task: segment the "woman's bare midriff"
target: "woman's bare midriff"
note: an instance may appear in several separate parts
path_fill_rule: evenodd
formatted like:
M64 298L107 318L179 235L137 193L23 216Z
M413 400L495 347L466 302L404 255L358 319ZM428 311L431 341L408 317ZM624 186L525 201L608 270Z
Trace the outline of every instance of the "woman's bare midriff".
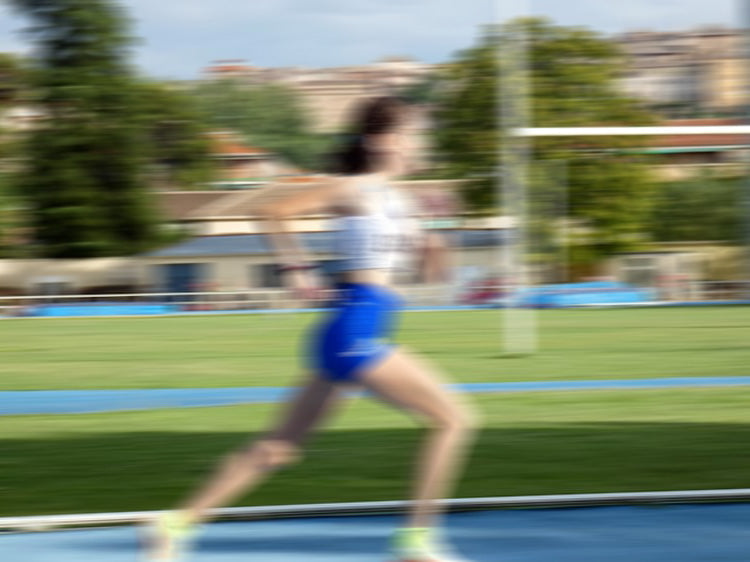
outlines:
M390 279L390 274L387 270L381 269L362 269L358 270L347 271L343 275L344 282L384 286L388 288L391 284Z

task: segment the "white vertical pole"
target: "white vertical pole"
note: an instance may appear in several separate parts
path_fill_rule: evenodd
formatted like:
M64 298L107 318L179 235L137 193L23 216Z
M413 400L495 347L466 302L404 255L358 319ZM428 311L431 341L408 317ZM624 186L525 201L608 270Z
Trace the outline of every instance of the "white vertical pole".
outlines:
M527 253L527 219L528 211L527 190L530 143L529 138L515 133L530 126L529 95L528 36L523 26L503 26L508 20L529 14L527 0L519 0L513 3L498 0L499 14L498 28L496 32L499 73L497 94L498 122L501 145L499 157L498 196L503 215L512 219L511 240L501 245L504 284L507 301L503 315L503 349L506 354L514 355L535 353L537 349L537 330L535 309L521 307L516 299L530 284L526 259Z
M570 260L570 230L568 221L570 200L568 176L568 160L557 160L558 187L560 191L560 204L562 215L559 221L561 263L562 274L559 281L566 284L569 280Z
M744 285L741 298L745 300L750 300L750 156L749 149L745 148L746 155L745 160L745 179L742 191L742 206L743 216L741 220L743 232L742 241L744 246L742 254L742 269ZM744 98L743 102L746 118L750 120L750 0L740 0L742 27L744 31L743 50L744 65L743 88Z

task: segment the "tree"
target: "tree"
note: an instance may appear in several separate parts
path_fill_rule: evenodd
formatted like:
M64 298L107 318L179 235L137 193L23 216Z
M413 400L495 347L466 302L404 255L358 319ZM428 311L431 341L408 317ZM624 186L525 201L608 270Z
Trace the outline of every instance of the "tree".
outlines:
M194 92L199 106L211 125L219 129L235 130L241 133L249 143L277 153L299 166L316 169L321 167L324 155L328 152L332 141L331 136L311 133L309 121L298 95L292 90L280 84L248 85L234 79L223 79L202 83Z
M443 76L442 96L437 99L434 115L436 123L434 143L442 173L449 177L473 180L463 193L466 205L470 208L488 210L496 205L493 193L498 164L499 142L496 101L498 68L494 41L486 35L478 46L461 52Z
M528 18L512 22L503 27L489 29L477 45L460 53L448 71L436 112L436 145L443 162L445 175L473 179L472 185L465 193L467 205L479 211L494 212L498 204L495 198L500 136L497 125L498 42L503 35L522 25L528 37L531 89L530 107L534 126L641 125L651 123L653 119L633 101L617 92L616 80L623 67L623 59L613 44L588 29L555 26L546 19ZM640 145L641 139L631 137L543 138L532 144L532 161L566 161L567 186L560 182L532 182L530 200L548 201L550 189L568 189L568 215L593 233L587 243L586 259L628 247L637 239L645 224L652 185L642 158L627 153L626 148ZM538 178L545 176L543 171L530 174Z
M706 173L696 178L677 182L665 182L659 185L655 198L656 202L650 215L651 230L655 239L662 242L717 241L736 243L743 243L743 207L742 200L745 181L741 178L719 178Z
M36 101L46 115L45 124L32 133L27 150L28 167L20 186L29 203L35 240L41 256L56 258L79 258L138 253L151 246L159 238L157 224L143 179L144 161L141 150L144 135L138 121L135 79L126 61L131 40L126 31L127 21L120 8L108 0L13 0L13 4L35 23L29 32L36 45Z
M435 102L440 94L439 90L441 83L441 78L440 73L436 71L431 73L414 83L400 89L398 95L411 103L425 105L429 105Z
M170 189L182 189L201 186L210 180L213 170L210 151L210 143L206 134L209 129L206 116L200 112L192 96L167 85L151 82L141 82L138 87L138 110L140 125L145 129L145 141L142 147L143 154L152 170L150 184Z
M9 53L0 53L0 109L8 106L21 100L24 93L28 90L30 81L30 71L24 62L16 55Z
M14 239L22 229L25 217L22 211L20 199L14 188L13 171L17 166L21 151L18 134L9 127L2 128L2 119L18 105L23 104L29 95L31 72L25 62L19 57L12 54L0 53L0 257L7 257L19 255Z

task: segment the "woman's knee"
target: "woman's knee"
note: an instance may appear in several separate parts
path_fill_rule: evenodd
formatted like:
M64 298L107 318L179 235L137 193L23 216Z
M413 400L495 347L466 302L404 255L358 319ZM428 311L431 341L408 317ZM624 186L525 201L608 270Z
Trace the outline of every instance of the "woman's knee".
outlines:
M461 414L460 412L462 428L469 432L474 432L479 430L483 424L479 410L475 406L468 404L463 404L461 407Z
M475 408L462 402L459 402L433 416L428 420L431 426L435 429L457 433L466 434L470 434L477 430L481 424L478 413Z
M301 453L299 448L295 443L286 440L268 439L259 440L235 454L235 460L249 467L258 468L265 470L274 470L297 462L301 457Z

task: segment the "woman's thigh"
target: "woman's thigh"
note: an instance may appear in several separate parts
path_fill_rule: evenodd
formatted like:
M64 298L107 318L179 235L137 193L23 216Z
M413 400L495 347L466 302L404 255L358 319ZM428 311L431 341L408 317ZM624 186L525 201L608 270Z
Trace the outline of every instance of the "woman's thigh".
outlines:
M419 416L427 421L440 424L471 426L476 424L474 410L461 395L451 390L446 384L444 375L436 368L414 354L399 348L393 350L386 358L360 376L359 382L372 392L385 401Z
M287 441L298 445L302 443L311 431L317 427L333 409L340 399L341 386L313 373L305 377L292 398L282 408L281 415L266 438L270 439Z

